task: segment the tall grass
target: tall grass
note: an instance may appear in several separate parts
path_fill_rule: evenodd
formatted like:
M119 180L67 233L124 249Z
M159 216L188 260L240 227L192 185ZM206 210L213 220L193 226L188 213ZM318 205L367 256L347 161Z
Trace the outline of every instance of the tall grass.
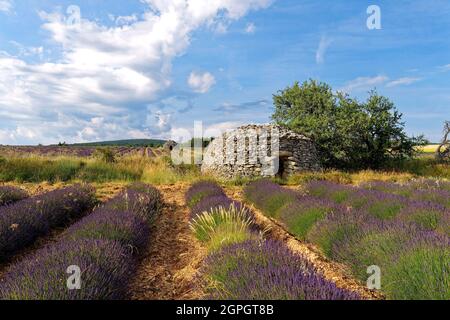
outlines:
M4 158L0 162L0 181L5 182L13 181L21 183L26 182L30 182L34 183L47 181L52 183L57 182L79 181L88 182L97 182L122 181L127 182L140 181L143 175L144 170L154 166L156 171L160 171L161 167L159 167L151 160L147 158L136 156L121 157L115 162L107 162L100 159L71 157L67 156L63 157L52 157L36 156L35 155L28 157ZM163 177L167 172L161 171ZM177 176L174 181L179 178Z
M68 181L74 178L77 174L85 165L84 161L74 158L57 158L53 159L35 156L32 156L28 158L17 158L3 159L0 163L0 181L35 182L50 181L48 182L64 181Z
M230 207L226 208L222 207L214 208L199 215L190 223L191 230L198 240L206 244L209 252L213 252L216 251L224 246L243 242L248 240L257 238L256 234L251 230L255 228L253 220L247 208L238 208L232 204Z
M141 180L146 183L150 183L156 185L170 184L174 184L178 182L191 182L196 181L202 178L200 171L196 166L181 166L175 167L170 163L170 159L164 157L160 157L151 160L144 167Z

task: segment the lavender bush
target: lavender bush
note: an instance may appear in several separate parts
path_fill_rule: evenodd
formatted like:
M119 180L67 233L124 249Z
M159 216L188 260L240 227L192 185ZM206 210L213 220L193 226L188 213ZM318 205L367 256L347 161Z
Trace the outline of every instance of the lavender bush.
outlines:
M310 229L319 221L325 218L329 214L338 209L337 205L329 201L309 196L304 196L283 207L280 211L279 220L284 223L288 230L300 239L305 239Z
M320 276L310 264L303 258L295 255L279 242L271 241L257 241L253 240L225 247L220 251L209 256L206 260L203 272L208 278L211 284L209 294L211 299L242 300L348 300L359 299L358 295L336 287L336 285Z
M47 234L53 229L67 225L91 209L95 204L95 196L94 191L91 187L84 185L78 185L49 192L41 195L20 201L10 206L0 208L0 261L7 259L14 253L32 243L39 237Z
M450 181L446 180L439 180L423 178L421 179L414 180L409 183L409 184L412 188L421 190L434 189L441 190L450 191Z
M208 181L202 181L194 184L187 192L185 196L186 202L191 208L201 201L204 198L214 196L220 196L225 194L223 190L217 183Z
M129 251L118 242L103 240L79 240L75 241L63 241L40 250L16 264L8 271L0 281L0 300L100 300L119 299L123 297L123 291L130 275L132 260ZM68 290L67 281L70 275L66 273L68 266L78 266L81 270L81 290Z
M421 201L435 203L445 207L450 210L450 191L441 190L435 189L437 190L433 190L429 189L431 190L417 190L413 192L410 196L410 199L418 201Z
M28 197L28 196L27 192L19 188L8 186L0 186L0 206L7 205L9 205L13 203L24 199Z
M307 239L313 243L317 244L322 250L326 256L336 259L335 251L338 251L342 244L350 242L361 234L363 226L367 223L367 220L374 219L361 212L341 208L341 210L336 210L330 214L324 219L315 224L307 235Z
M334 183L326 181L313 181L307 184L306 184L305 188L310 195L321 198L336 202L340 204L345 202L353 192L355 192L356 188L350 186L339 184Z
M100 208L90 215L86 217L68 229L66 237L73 240L81 239L114 240L120 242L124 247L141 249L146 245L149 234L149 225L143 219L131 212L125 211L116 211L104 208Z
M401 254L395 262L386 270L384 278L385 285L384 289L390 299L417 300L450 300L450 247L448 243L447 246L423 246L412 249Z
M409 223L412 223L423 230L439 232L450 236L450 210L443 207L435 203L415 201L401 210L398 216L398 220Z
M245 189L245 195L246 199L252 202L261 210L268 216L277 218L279 214L280 209L296 200L299 196L299 194L292 190L285 189L274 183L269 180L264 179L255 181L247 185Z
M132 255L134 248L140 249L146 245L149 233L149 224L157 213L153 212L161 205L153 201L161 201L159 193L154 193L155 189L141 185L137 188L133 186L102 206L70 228L60 241L45 248L11 267L4 278L0 283L0 299L73 299L77 300L120 299L124 298L124 290L135 265L135 260ZM66 287L67 267L74 265L80 267L82 288L78 290L70 290ZM126 207L128 211L120 211L114 208L122 208Z
M448 259L445 264L443 249L450 247L449 237L425 230L410 223L405 223L398 220L385 221L377 219L362 212L350 212L342 214L332 214L317 224L309 235L309 239L321 246L325 253L332 259L349 265L355 275L363 281L367 279L366 269L373 264L381 267L383 274L384 292L392 299L441 298L443 292L441 282L435 279L442 279L449 273ZM409 265L421 275L420 277L406 271ZM415 283L415 287L407 286L399 288L406 283ZM424 273L431 272L432 277ZM429 288L423 292L420 288ZM413 264L412 255L416 258ZM416 255L417 251L422 253Z
M116 197L104 204L104 208L115 210L132 212L149 223L152 223L161 209L163 201L160 192L154 187L149 185L138 183L134 183Z

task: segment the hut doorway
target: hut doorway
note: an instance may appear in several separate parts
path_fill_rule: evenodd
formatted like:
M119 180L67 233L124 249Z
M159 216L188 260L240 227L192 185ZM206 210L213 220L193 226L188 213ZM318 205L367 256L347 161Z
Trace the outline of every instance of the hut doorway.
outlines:
M293 156L291 152L280 152L279 155L279 166L278 170L277 177L282 178L283 178L286 176L287 172L289 157Z

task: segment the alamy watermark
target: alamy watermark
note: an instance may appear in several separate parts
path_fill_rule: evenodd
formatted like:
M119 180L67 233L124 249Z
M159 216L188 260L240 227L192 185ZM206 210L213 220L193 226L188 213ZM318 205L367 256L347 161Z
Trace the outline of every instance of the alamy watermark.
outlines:
M373 290L380 290L381 288L381 269L380 267L376 265L372 265L367 268L367 274L371 275L367 278L367 288Z
M77 26L81 24L81 10L79 6L75 5L70 5L67 9L66 11L67 15L66 24L72 26Z
M81 280L81 270L79 266L75 265L71 265L66 269L66 273L70 275L67 280L66 285L69 291L70 290L80 290L82 285Z
M367 13L369 16L367 19L366 24L368 29L371 30L378 30L382 29L381 14L381 8L377 5L370 5L367 9Z

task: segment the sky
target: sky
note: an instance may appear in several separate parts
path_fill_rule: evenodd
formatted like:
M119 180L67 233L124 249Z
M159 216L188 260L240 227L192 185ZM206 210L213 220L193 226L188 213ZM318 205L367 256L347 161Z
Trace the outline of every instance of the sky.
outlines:
M297 81L301 82L311 79L322 81L363 101L372 88L390 98L402 113L408 135L423 134L434 143L441 139L444 120L450 120L450 1L446 0L329 0L87 0L0 0L0 144L17 145L67 143L136 138L159 138L179 140L193 134L194 122L201 122L206 136L247 123L269 123L273 110L272 95ZM379 28L369 28L367 23L375 21L370 5L379 7Z

